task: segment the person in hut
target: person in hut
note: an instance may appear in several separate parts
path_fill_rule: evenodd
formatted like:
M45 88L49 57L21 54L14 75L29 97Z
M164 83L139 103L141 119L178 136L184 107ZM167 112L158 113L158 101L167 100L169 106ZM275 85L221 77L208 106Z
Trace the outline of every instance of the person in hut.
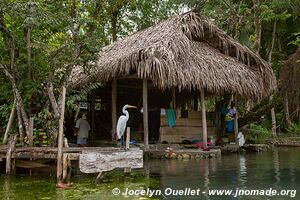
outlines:
M81 147L86 147L87 145L87 140L89 135L89 131L91 130L90 126L86 118L86 116L85 114L81 114L83 115L76 121L75 132L75 133L77 137L77 145Z

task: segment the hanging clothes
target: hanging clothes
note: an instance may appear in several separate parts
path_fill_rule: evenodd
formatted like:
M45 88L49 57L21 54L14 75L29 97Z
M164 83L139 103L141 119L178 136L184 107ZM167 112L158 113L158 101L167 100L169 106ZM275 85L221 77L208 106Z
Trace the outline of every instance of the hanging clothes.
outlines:
M170 128L171 126L171 128L175 125L176 121L175 110L173 109L169 109L167 110L168 118L168 122Z

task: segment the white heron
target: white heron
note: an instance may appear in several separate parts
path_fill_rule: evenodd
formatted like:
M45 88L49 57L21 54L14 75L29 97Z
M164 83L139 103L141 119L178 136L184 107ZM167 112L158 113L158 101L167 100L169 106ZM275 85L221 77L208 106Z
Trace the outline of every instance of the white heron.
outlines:
M126 128L127 122L129 118L129 112L125 109L130 108L136 108L138 107L126 104L123 108L122 111L124 115L121 115L118 120L117 125L117 135L118 139L122 139L121 138L123 139L123 136ZM121 140L121 144L123 144L123 141Z

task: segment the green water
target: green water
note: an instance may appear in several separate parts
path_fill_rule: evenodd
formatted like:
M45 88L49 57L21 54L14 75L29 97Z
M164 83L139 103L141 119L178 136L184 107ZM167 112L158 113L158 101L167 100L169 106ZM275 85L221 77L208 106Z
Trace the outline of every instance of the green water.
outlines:
M223 200L232 199L256 199L265 200L300 199L300 181L300 165L299 148L280 148L261 153L249 154L234 154L224 155L220 158L216 159L194 160L155 160L145 161L143 170L135 170L130 178L123 177L121 170L117 170L110 173L104 178L104 182L98 185L94 184L95 176L88 176L84 175L72 177L72 181L74 184L72 188L63 190L55 188L55 178L39 176L30 177L25 175L14 178L0 177L0 199L11 200L18 200L49 199L53 200L68 199L85 199L89 200L110 199L148 199L149 195L143 195L125 194L113 195L112 190L117 187L121 193L125 193L127 188L131 191L141 191L148 188L153 191L161 191L154 199L219 199ZM240 195L235 197L236 190L241 190L246 191L254 190L266 192L275 190L280 192L283 190L290 190L288 194L284 191L285 195L276 195L272 196L262 195ZM208 190L217 190L224 189L233 191L232 195L209 195ZM186 190L186 188L193 190L198 190L199 194L186 193L182 195L170 195L167 193L171 191L175 193L179 190Z

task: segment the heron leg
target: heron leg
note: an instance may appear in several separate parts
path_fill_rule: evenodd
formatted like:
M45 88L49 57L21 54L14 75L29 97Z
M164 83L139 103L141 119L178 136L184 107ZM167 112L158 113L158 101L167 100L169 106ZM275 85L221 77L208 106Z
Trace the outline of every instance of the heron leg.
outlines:
M120 142L121 144L121 148L124 147L124 136L122 134Z

